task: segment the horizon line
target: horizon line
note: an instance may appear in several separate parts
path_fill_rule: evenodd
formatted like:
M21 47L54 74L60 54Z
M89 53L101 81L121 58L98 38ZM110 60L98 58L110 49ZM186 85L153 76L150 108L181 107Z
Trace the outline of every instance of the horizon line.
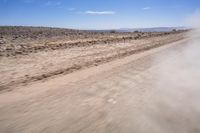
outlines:
M75 28L68 26L70 27L66 27L62 26L64 27L54 26L50 26L34 25L0 25L0 27L31 27L35 28L33 27L38 28L55 28L64 29L79 30L116 30L131 29L144 29L159 28L186 28L189 26L161 26L155 27L157 26L147 27L138 27L122 28Z

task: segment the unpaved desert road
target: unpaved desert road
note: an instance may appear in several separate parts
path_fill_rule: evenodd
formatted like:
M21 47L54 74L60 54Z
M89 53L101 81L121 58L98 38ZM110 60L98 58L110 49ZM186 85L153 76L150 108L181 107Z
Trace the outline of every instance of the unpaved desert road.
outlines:
M200 85L199 81L200 77L200 63L198 63L198 55L188 56L191 48L187 46L192 42L181 41L178 43L171 44L142 53L134 55L105 64L56 78L15 89L9 92L0 92L0 132L3 133L90 133L200 133ZM197 59L195 62L193 59Z

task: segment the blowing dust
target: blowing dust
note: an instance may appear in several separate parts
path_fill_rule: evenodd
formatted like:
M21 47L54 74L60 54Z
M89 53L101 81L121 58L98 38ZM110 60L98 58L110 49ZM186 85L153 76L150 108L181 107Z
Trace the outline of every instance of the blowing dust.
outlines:
M190 29L193 29L186 35L189 39L186 44L185 44L179 48L181 50L171 50L167 53L166 53L165 57L159 56L155 59L158 60L166 60L167 63L164 64L158 72L159 77L157 83L159 87L167 86L173 88L191 89L198 88L200 91L200 12L198 11L186 20L189 25ZM167 61L166 59L167 56Z
M190 24L191 31L187 35L189 39L186 43L180 44L170 49L165 53L160 55L156 55L155 62L162 62L156 70L157 71L153 74L155 79L153 85L155 92L153 98L152 103L148 104L149 108L147 109L151 109L152 122L157 123L156 125L164 132L175 132L173 133L180 132L182 133L195 132L193 133L200 132L199 122L200 124L200 103L199 105L200 97L200 29L200 12L196 12L191 17L187 19L188 24Z

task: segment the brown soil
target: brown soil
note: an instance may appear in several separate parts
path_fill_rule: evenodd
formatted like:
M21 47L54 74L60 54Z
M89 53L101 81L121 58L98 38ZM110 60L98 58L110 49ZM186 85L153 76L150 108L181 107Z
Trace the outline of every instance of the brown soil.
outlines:
M15 32L12 30L5 33L1 31L0 57L0 90L8 89L20 84L25 84L30 82L45 79L57 75L70 73L74 71L101 64L119 58L147 50L185 38L185 32L155 33L119 33L99 32L77 31L69 30L65 31L52 29L42 32L35 29L28 34L27 29L22 30L17 29ZM55 30L54 33L50 32L51 30ZM36 33L41 35L34 36ZM16 39L17 32L19 34Z
M9 92L0 91L0 132L3 133L123 133L175 133L199 133L200 129L199 125L200 121L200 108L199 103L200 99L199 80L200 75L199 68L200 64L192 58L185 58L185 52L188 53L188 46L192 44L186 39L167 45L133 55L94 67L79 71L66 75L60 75L59 77L50 79L44 82L35 82L26 86L22 86Z

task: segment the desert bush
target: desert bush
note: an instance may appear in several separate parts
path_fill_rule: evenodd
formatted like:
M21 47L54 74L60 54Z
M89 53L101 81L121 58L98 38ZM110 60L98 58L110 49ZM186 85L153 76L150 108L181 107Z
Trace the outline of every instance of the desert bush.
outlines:
M176 29L172 29L172 32L176 32L177 30Z
M116 33L116 31L115 30L111 30L110 33Z
M139 33L139 31L137 30L135 31L133 32L135 33Z

